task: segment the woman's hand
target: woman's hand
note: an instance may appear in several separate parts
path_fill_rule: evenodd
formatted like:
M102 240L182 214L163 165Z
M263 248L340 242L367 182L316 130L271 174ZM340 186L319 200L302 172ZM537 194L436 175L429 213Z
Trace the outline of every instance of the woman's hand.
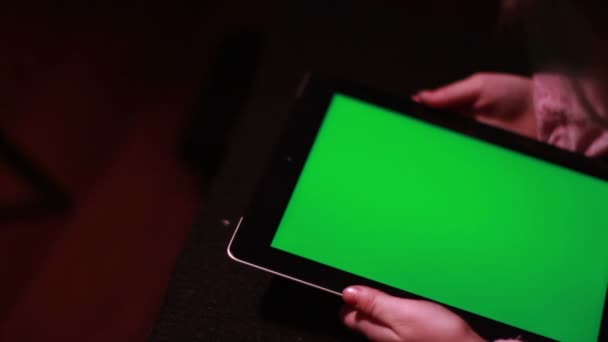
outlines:
M491 73L478 73L467 78L439 88L434 90L423 90L412 97L415 101L428 106L436 108L454 110L473 117L482 122L533 138L537 138L536 119L534 115L532 91L532 81L528 78L509 74Z
M422 341L427 342L480 342L485 341L474 332L464 320L441 305L421 300L404 299L391 296L377 290L362 286L354 286L343 290L343 299L346 304L342 313L342 318L345 325L352 329L360 332L367 336L371 341L382 342Z

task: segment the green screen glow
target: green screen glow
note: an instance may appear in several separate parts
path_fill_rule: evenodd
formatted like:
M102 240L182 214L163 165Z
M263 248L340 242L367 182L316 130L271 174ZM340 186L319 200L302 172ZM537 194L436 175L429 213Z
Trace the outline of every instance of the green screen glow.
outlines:
M548 337L562 341L597 341L608 282L608 182L594 178L438 127L356 99L338 94L333 99L272 244L275 248Z

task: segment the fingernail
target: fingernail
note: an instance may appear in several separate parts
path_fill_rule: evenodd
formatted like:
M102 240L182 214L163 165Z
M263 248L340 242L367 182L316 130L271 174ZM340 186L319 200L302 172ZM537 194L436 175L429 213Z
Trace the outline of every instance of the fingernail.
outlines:
M356 305L360 296L362 292L361 288L356 286L350 286L343 291L343 295L342 297L344 302L349 305L354 306Z
M412 96L412 100L416 102L422 102L423 98L428 91L426 90L420 90Z
M342 294L342 299L348 304L356 304L358 299L361 295L362 291L360 287L356 286L350 286L346 288Z
M354 286L350 286L344 290L344 294L348 294L354 296L358 295L361 292L359 287Z

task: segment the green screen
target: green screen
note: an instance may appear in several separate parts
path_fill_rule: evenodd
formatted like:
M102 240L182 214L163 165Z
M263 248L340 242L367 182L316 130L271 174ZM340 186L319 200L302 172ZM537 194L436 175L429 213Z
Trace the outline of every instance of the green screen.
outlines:
M272 243L275 248L548 337L563 341L597 341L608 281L608 183L604 181L436 126L406 116L347 96L335 94Z

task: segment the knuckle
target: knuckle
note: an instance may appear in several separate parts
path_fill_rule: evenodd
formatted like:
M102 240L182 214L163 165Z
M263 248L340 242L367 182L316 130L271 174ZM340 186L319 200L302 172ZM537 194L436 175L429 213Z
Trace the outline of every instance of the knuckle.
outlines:
M472 76L469 80L471 83L472 88L478 93L480 93L487 83L488 77L488 75L483 73L477 73Z
M372 316L376 316L378 312L379 308L378 294L372 294L368 296L367 296L363 303L362 304L362 309L367 313Z
M480 78L483 77L481 73L475 73L471 75L466 79L469 81L475 82L476 81Z
M471 76L470 75L469 81L473 82L473 84L477 86L481 86L484 83L488 76L486 73L476 73Z
M483 79L488 77L492 74L491 73L485 72L477 72L473 74L472 77L480 79Z

